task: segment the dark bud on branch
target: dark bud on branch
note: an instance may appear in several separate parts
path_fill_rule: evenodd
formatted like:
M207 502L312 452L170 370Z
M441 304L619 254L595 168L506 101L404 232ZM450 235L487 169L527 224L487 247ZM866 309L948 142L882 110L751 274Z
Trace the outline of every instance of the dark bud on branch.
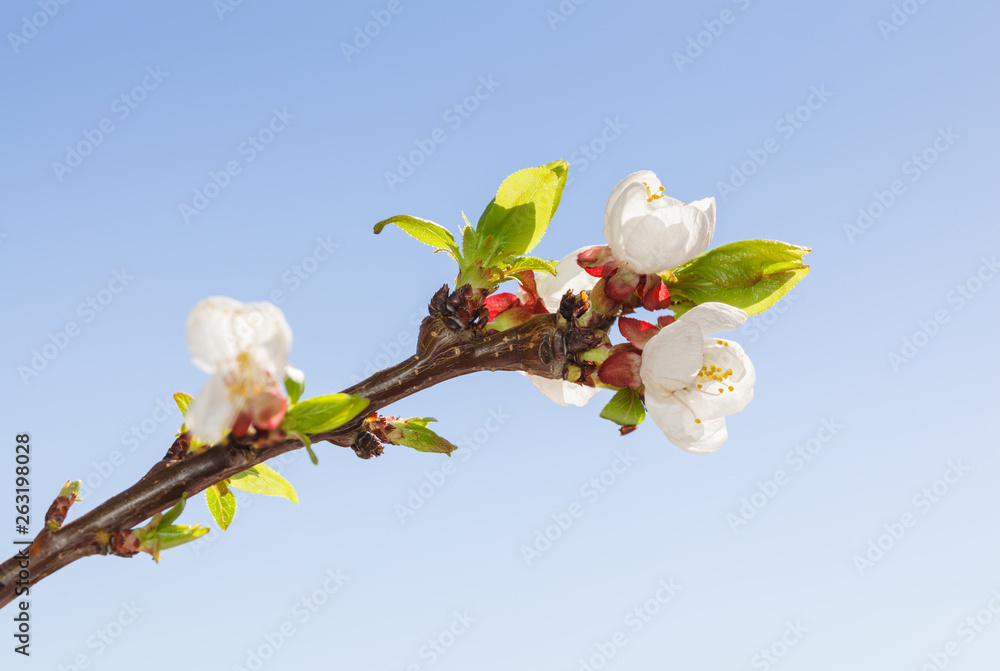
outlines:
M108 554L121 557L132 557L139 553L141 544L140 540L131 529L121 531L117 531L106 534L106 541L102 532L97 535L101 545L101 554Z
M366 430L359 433L351 447L359 458L366 459L381 456L384 451L384 447L377 437L371 432Z
M66 518L69 509L78 498L82 482L78 481L67 481L57 497L53 502L46 513L44 519L45 527L50 530L54 531L59 529Z
M161 461L167 462L180 461L187 455L191 445L191 437L189 433L185 432L177 437Z
M481 333L489 321L489 311L486 305L486 291L482 289L473 289L470 284L465 284L449 294L447 285L443 286L433 297L429 305L429 312L432 317L441 317L448 328L454 332L469 331L476 333Z

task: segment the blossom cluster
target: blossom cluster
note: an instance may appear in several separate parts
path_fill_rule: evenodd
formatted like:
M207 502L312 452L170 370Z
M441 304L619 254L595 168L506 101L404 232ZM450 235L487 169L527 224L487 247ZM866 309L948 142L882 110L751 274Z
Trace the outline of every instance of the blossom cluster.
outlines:
M625 435L649 416L672 444L694 454L717 451L727 439L726 417L743 410L752 399L756 375L752 362L739 344L718 334L742 326L749 315L768 309L810 271L801 259L810 249L772 240L745 240L708 250L716 228L716 204L713 197L685 203L670 196L653 171L632 172L612 189L603 213L604 244L581 248L557 262L526 255L539 243L560 202L569 166L564 160L519 171L506 178L474 228L467 219L459 237L434 222L403 214L375 224L376 235L390 224L454 259L460 268L452 294L446 285L431 300L430 311L451 331L463 331L469 341L533 322L554 324L563 336L565 363L560 380L528 375L533 385L559 405L587 405L603 388L616 391L600 416L618 424ZM198 441L215 444L227 435L279 429L308 442L307 436L341 425L368 405L366 400L343 394L298 401L305 384L302 373L287 364L292 334L280 310L269 303L244 303L215 296L198 303L188 321L188 342L195 364L212 376L184 413L187 428ZM426 427L431 418L387 418L382 424L363 424L363 432L423 451L448 453L455 447ZM518 281L518 293L497 292L508 279Z
M745 311L719 302L706 302L689 309L679 318L664 313L654 323L619 315L618 327L627 344L607 347L611 354L601 364L596 380L553 380L530 375L532 384L559 405L585 405L603 388L629 388L637 390L651 418L673 444L693 454L717 451L727 438L725 416L742 411L753 397L755 369L740 345L714 334L739 327L748 318ZM534 280L538 297L546 309L555 312L566 292L604 292L605 304L622 305L634 296L640 306L653 313L671 307L670 293L660 276L704 253L714 235L716 212L714 197L685 204L665 194L665 189L652 171L641 171L629 175L611 191L604 213L604 234L608 245L579 249L556 264L556 276L536 272Z

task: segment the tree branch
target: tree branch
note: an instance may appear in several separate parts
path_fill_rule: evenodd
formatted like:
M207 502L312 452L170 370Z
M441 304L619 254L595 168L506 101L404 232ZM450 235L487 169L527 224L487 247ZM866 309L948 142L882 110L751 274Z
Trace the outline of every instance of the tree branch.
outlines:
M555 379L562 379L568 357L565 342L566 321L552 314L536 316L519 326L504 332L486 335L472 331L451 331L442 316L424 318L418 339L417 354L344 391L369 399L367 411L340 428L310 437L313 442L326 441L343 447L354 445L366 416L392 403L448 379L480 371L520 371ZM216 483L281 454L304 447L302 441L280 437L254 445L230 439L194 455L175 454L173 449L134 485L74 521L56 529L44 528L27 549L31 585L78 559L92 555L123 554L114 541L115 532L126 532L158 513L171 508L186 492L189 498ZM16 598L24 558L15 556L0 565L0 609Z

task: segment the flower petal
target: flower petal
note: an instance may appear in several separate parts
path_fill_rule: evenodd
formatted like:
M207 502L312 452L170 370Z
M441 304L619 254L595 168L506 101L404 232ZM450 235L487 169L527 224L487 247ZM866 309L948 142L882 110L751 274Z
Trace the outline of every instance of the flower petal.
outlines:
M685 262L699 255L707 249L713 238L716 224L716 204L713 196L688 203L684 208L702 212L704 216L697 219L697 225L693 227L688 250L689 258Z
M706 420L695 417L694 413L673 395L663 397L647 393L645 401L646 410L671 443L688 452L698 454L706 454L718 450L724 443L728 436L724 418Z
M234 400L231 396L223 375L214 375L205 385L191 403L185 416L185 424L192 435L209 444L218 443L232 426L242 407L243 397Z
M679 321L683 321L697 324L702 330L706 338L720 331L731 330L743 325L747 319L747 313L740 309L726 304L715 302L708 302L696 306L684 314Z
M231 298L220 296L213 296L200 301L192 311L187 321L187 343L195 365L206 372L215 373L227 367L239 353L236 340L230 336L232 317L243 308L243 304Z
M654 188L658 191L660 184L658 179L652 171L644 170L632 173L627 176L613 188L606 204L604 215L604 233L606 240L610 243L611 239L618 236L621 222L620 212L622 196L626 190L637 185L642 188L642 193L645 194L645 184L655 184Z
M216 296L198 302L187 321L187 341L195 365L207 372L214 373L231 369L240 353L247 352L256 367L265 371L274 379L278 379L283 372L292 341L291 330L281 310L271 303L263 302L244 304L231 298Z
M233 332L236 337L240 351L248 351L256 366L267 372L274 379L281 379L292 342L292 332L281 310L270 302L256 302L245 305L243 310L236 314L233 319Z
M706 212L694 207L681 205L659 205L660 201L653 201L643 216L624 221L623 252L625 259L638 273L658 273L670 270L685 263L699 254L708 246L714 231L714 222L710 223Z
M599 392L599 388L589 387L564 380L551 379L532 375L526 375L532 384L546 396L561 406L573 405L578 406L584 406Z
M614 256L622 262L628 262L626 250L626 241L631 234L634 222L643 218L649 211L649 205L647 201L646 188L641 182L634 182L625 187L614 203L609 199L605 214L605 221L604 230L605 236Z
M640 369L640 376L648 392L662 397L692 384L703 364L704 337L699 325L682 319L665 327L648 341L643 349L642 362Z
M619 257L640 274L652 274L667 271L682 264L691 258L686 252L690 244L690 230L683 222L665 221L661 213L645 215L625 222L627 230L624 234Z
M613 204L630 185L634 184L645 184L649 185L652 191L658 191L661 184L658 178L654 172L649 170L640 170L627 175L620 183L613 188L608 200L609 205Z

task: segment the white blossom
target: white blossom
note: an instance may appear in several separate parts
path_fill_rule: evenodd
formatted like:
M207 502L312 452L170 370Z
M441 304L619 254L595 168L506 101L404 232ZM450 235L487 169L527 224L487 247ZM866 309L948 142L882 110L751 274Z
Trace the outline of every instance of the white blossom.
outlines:
M671 442L688 452L709 453L719 449L727 437L725 416L742 411L752 398L756 374L753 365L739 344L711 335L716 332L736 328L745 322L747 315L744 311L724 304L711 302L696 306L652 337L643 349L640 374L645 390L645 406L653 420Z
M607 202L604 215L604 234L616 259L626 264L637 274L653 274L667 271L683 264L703 252L711 242L715 226L715 200L711 197L685 204L665 194L664 188L652 171L639 171L629 175L614 188Z
M244 304L228 297L212 297L199 302L187 320L187 342L195 365L212 376L193 401L184 420L194 436L207 443L217 443L237 422L250 423L261 428L272 429L279 425L287 405L281 386L292 341L292 333L280 309L267 302Z

